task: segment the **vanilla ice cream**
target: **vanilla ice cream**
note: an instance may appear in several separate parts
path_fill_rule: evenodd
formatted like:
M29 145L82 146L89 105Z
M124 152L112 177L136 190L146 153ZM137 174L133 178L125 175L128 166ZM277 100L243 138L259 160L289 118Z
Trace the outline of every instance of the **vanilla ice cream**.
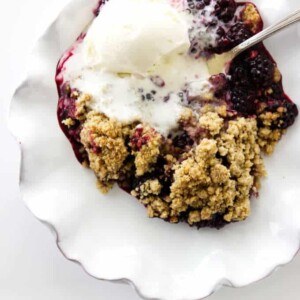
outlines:
M88 63L101 66L108 71L119 73L133 73L145 75L149 69L159 62L163 58L173 53L183 54L188 51L190 44L188 32L188 25L181 13L165 1L159 0L110 0L103 8L98 18L96 18L89 30L85 39L84 44L85 57Z
M195 59L189 55L190 41L189 37L190 17L187 12L177 8L172 0L109 0L101 9L99 14L88 29L86 37L73 48L73 56L65 63L64 80L70 83L71 87L92 96L91 109L103 113L124 123L130 123L136 121L147 123L161 133L167 136L171 130L176 128L181 114L186 105L183 93L189 93L190 82L205 82L209 75L206 62L203 58ZM159 84L153 78L158 78Z

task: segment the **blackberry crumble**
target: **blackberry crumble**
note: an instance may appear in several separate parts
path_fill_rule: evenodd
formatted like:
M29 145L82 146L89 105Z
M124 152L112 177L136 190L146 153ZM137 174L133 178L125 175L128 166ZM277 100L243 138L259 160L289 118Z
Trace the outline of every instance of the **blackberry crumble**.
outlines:
M96 19L88 32L83 34L59 62L56 76L59 98L57 114L61 129L69 140L80 163L93 170L97 178L97 185L103 193L107 193L115 183L140 201L147 209L149 218L157 217L172 223L186 222L191 226L220 228L229 223L245 220L250 214L251 195L258 195L260 179L266 175L262 155L272 153L282 136L293 123L298 115L298 108L283 91L281 74L274 60L261 43L232 60L228 73L209 75L205 62L210 55L228 50L262 30L263 22L257 8L250 2L237 3L233 0L161 0L155 3L147 0L100 1L95 13ZM142 30L138 33L134 30L138 24ZM126 6L130 12L128 16L123 12ZM119 11L114 19L112 13ZM94 40L101 32L101 38Z

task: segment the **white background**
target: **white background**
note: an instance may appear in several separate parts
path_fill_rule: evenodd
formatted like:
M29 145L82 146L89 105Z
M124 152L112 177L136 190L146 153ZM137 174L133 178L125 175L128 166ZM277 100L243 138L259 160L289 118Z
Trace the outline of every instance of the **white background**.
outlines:
M69 0L12 0L8 1L0 0L0 31L1 35L0 58L0 200L0 299L7 300L53 300L83 299L88 300L135 300L140 299L129 286L98 281L88 276L76 265L64 259L56 247L54 238L50 232L33 217L23 204L18 191L18 175L19 155L18 146L9 133L5 125L7 118L9 102L15 88L26 75L26 58L36 38ZM213 300L241 299L246 300L260 300L265 299L280 300L285 299L292 300L300 298L300 254L294 261L268 278L245 288L236 289L224 288L208 299Z

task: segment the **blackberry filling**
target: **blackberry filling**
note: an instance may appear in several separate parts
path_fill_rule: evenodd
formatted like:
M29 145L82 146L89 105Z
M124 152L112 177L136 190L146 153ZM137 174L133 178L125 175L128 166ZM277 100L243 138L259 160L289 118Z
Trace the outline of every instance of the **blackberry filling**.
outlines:
M229 28L229 30L226 35L227 38L230 42L232 47L236 46L248 39L253 35L251 31L247 25L241 22L238 22Z
M255 94L252 93L248 90L238 88L234 88L231 93L231 97L232 109L238 112L248 116L254 115L256 111L255 98L256 100Z
M221 20L225 22L229 22L233 17L236 11L237 6L235 1L233 0L218 0L216 1L215 10L215 15Z
M274 74L275 67L273 61L267 56L263 54L261 54L255 53L257 54L253 57L250 56L249 61L249 75L250 79L255 85L260 86L266 86L271 85Z
M179 148L184 149L185 147L192 146L194 143L193 139L189 136L187 132L185 132L181 134L176 136L173 140L173 144L174 146Z

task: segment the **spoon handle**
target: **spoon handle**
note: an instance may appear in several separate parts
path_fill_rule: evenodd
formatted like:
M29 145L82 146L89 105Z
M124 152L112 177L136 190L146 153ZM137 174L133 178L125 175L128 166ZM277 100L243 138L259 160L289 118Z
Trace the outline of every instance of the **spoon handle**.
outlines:
M239 45L232 49L231 52L233 53L234 57L251 47L264 40L268 38L274 34L279 31L300 20L300 9L299 9L294 12L277 23L271 26L270 26L259 33L255 35Z

